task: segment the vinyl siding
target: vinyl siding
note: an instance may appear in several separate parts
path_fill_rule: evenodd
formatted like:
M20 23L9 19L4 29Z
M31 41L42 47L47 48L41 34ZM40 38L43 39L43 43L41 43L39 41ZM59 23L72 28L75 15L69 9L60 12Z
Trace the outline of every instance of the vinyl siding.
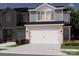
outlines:
M63 13L63 16L64 22L69 23L70 23L70 13L66 11Z
M35 22L36 20L36 12L35 11L31 11L30 14L30 20L31 22Z
M63 12L62 14L63 10L61 9L57 10L55 10L55 21L63 21Z
M17 29L17 39L19 40L27 38L25 36L26 31L25 33L25 29Z
M6 15L8 12L7 11L4 13L2 13L1 18L2 16L1 21L1 26L8 27L16 26L16 13L12 12L14 11L10 12L11 14L10 16L9 14L10 18L10 22L6 21L8 20L8 17L6 17Z

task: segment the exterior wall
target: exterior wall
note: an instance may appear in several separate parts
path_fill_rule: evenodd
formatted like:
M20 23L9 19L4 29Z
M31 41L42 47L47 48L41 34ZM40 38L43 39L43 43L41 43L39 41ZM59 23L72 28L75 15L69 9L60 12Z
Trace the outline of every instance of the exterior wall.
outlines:
M28 30L28 33L26 32L26 39L29 39L29 41L31 36L30 35L31 30L50 30L48 31L53 30L57 30L59 34L59 38L61 39L58 39L61 44L63 41L63 26L57 26L59 25L55 26L50 26L52 25L48 26L43 26L45 25L41 26L40 25L38 26L26 26L26 31ZM36 35L37 35L37 34L36 33ZM53 38L52 37L52 39L53 39Z
M4 11L1 15L1 26L8 27L16 26L16 13L10 10L9 11L5 11L5 14ZM6 13L7 14L10 13L9 17L10 15L10 18L8 22L8 17L6 17Z
M23 14L21 13L17 13L17 20L16 21L17 25L23 23Z
M2 29L0 29L0 40L4 39L2 37L3 33L2 35Z
M54 11L54 8L49 7L48 5L43 5L43 6L37 9L37 11Z
M12 41L16 41L17 38L17 34L16 29L12 29Z
M69 23L70 23L70 13L66 11L65 12L64 10L63 15L64 22Z
M17 39L19 40L26 39L25 36L25 30L23 29L17 29Z
M7 10L6 8L5 10L2 10L1 14L0 12L0 22L1 26L0 33L0 39L4 40L2 39L4 38L3 34L3 30L7 29L5 30L7 30L11 29L12 30L12 34L11 41L16 41L16 39L20 39L18 40L23 39L25 39L25 31L24 26L21 26L20 29L18 25L17 27L17 24L20 20L21 23L25 23L29 21L29 17L28 12L22 13L21 12L23 19L18 19L17 17L18 15L17 14L19 13L14 10L10 9ZM7 35L8 34L4 35L7 36ZM7 41L9 40L7 39L6 39ZM7 15L8 13L9 15ZM6 32L8 31L4 31ZM9 13L10 13L11 14L9 14ZM10 17L10 18L9 19L9 17ZM21 27L22 27L22 28L21 29ZM17 30L17 28L18 28L18 29ZM4 32L4 34L5 34L5 33Z
M17 11L17 13L15 10L9 9L5 9L1 11L3 12L0 13L0 25L1 23L0 32L0 40L4 41L4 39L4 35L2 35L6 33L5 37L6 36L5 38L7 37L7 39L5 39L7 41L10 41L8 39L9 38L7 34L7 30L11 30L13 31L11 31L11 35L10 38L11 36L11 41L16 41L16 39L20 39L18 40L23 39L25 39L25 31L24 26L21 26L20 29L18 25L17 27L17 23L20 21L21 23L25 23L29 21L29 16L28 12L21 12L22 15L20 15L24 18L20 20L20 19L17 19L17 17L18 15L16 14L21 13ZM3 32L3 30L6 30L6 31ZM26 11L27 11L27 10L26 9ZM22 27L22 28L21 29L21 27ZM17 28L18 28L18 29L17 30Z
M30 40L30 27L26 27L25 33L27 34L25 36L27 40Z
M70 30L70 26L64 26L64 30L63 34L64 36L64 40L70 40L70 33L71 35Z
M63 10L62 9L57 9L54 11L54 9L49 9L49 8L47 8L48 11L53 11L54 14L54 19L55 21L63 21ZM30 11L30 20L31 22L36 22L38 19L37 17L38 17L37 13L35 11ZM45 9L44 10L37 10L37 11L45 11ZM52 21L51 17L48 21ZM50 16L49 14L48 16ZM42 21L42 19L40 21ZM45 19L43 19L45 21ZM47 20L46 21L47 21Z
M37 15L36 17L36 12L34 11L30 11L32 12L28 12L30 13L29 18L30 16L29 20L32 22L36 22L37 18L36 20Z
M56 9L55 12L55 21L63 21L63 10L61 9Z
M29 16L28 11L27 13L23 13L23 21L24 23L29 22Z

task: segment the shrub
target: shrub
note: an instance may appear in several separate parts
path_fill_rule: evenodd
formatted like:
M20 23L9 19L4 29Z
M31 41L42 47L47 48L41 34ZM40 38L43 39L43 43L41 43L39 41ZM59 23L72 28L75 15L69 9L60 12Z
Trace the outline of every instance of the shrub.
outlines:
M22 40L16 40L16 44L18 45L27 44L29 43L29 40L25 39L20 39Z
M70 45L74 46L79 45L79 40L64 40L63 43L63 45Z
M6 43L7 41L8 40L1 39L0 37L0 43Z

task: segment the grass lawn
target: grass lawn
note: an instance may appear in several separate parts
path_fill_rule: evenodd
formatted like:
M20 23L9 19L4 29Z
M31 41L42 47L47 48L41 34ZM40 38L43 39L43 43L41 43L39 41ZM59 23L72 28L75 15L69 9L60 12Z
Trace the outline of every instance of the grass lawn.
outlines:
M62 45L61 48L64 49L79 49L79 46L68 46Z
M16 44L7 46L8 47L14 47L23 46L21 45L17 45Z
M61 51L69 55L79 55L79 52L75 51L77 52L73 51Z
M8 46L6 47L16 47L21 45L15 45L17 44Z
M0 51L4 50L8 50L6 49L0 48Z

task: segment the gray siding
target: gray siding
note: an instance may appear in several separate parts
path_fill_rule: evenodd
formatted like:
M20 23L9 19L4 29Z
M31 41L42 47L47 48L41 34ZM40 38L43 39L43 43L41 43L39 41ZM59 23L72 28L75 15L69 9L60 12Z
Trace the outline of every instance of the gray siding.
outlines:
M29 22L29 16L28 11L27 13L23 13L23 21L24 23Z
M35 22L37 20L36 17L36 12L35 11L31 11L30 17L30 21L33 22Z
M70 23L70 13L66 11L65 12L64 10L63 15L64 22Z
M17 34L16 29L13 29L12 32L12 41L16 41L17 37Z
M1 15L1 26L8 27L16 26L16 13L13 11L8 10L10 11L5 11L5 14L4 11ZM5 16L9 13L11 14L7 16L8 17ZM10 16L10 19L8 19L9 17L8 16Z
M18 40L25 39L25 32L26 34L25 29L17 29L17 38Z
M63 10L61 9L57 10L59 9L55 10L55 21L63 21L63 12L62 14Z
M0 40L2 40L2 30L0 28Z
M54 18L55 16L54 20L57 21L63 21L63 10L61 9L56 9L55 12ZM35 18L39 16L35 15L38 14L34 11L31 11L30 16L30 20L33 22L39 19ZM49 20L51 20L50 18Z
M68 40L69 38L69 27L64 27L64 33L63 31L64 36L64 40Z

